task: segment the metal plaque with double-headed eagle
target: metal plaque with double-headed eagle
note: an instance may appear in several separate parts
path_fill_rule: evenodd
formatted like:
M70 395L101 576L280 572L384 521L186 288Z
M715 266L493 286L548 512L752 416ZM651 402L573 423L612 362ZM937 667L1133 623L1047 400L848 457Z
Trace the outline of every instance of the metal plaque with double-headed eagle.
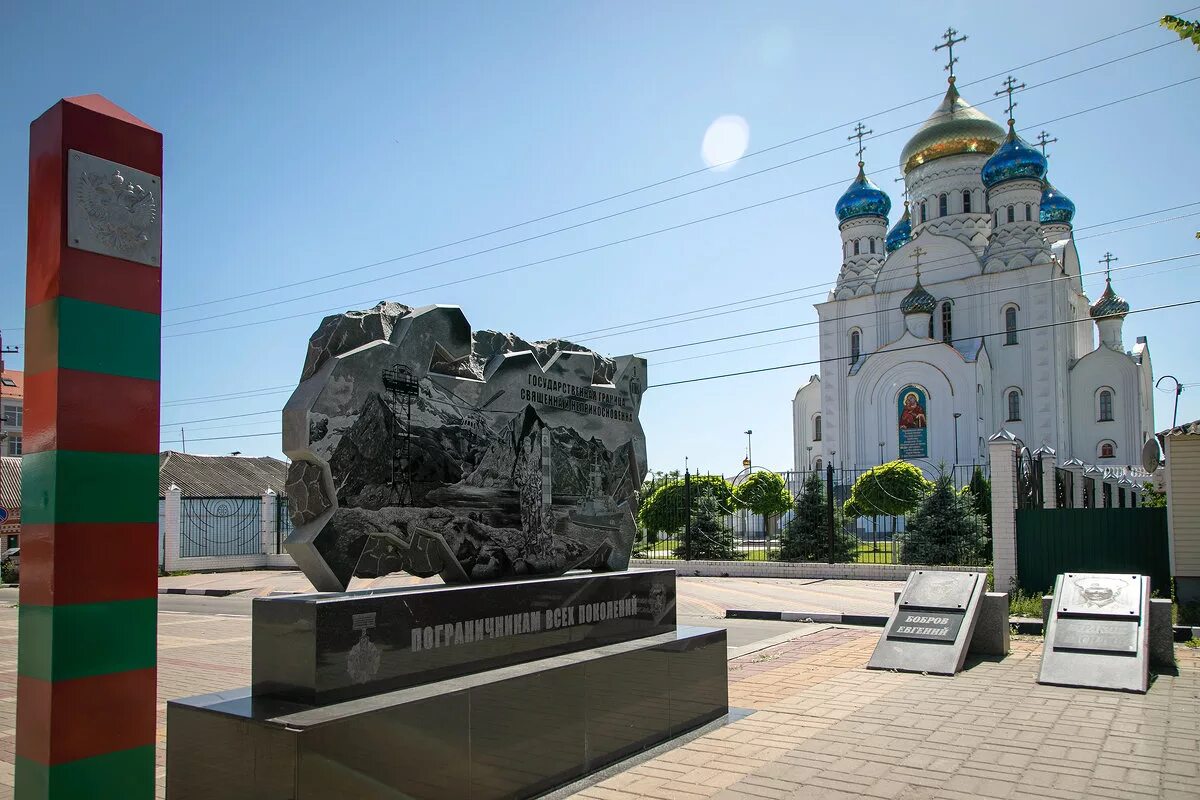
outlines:
M75 150L68 150L67 217L67 244L71 247L156 267L161 265L161 177L112 161Z

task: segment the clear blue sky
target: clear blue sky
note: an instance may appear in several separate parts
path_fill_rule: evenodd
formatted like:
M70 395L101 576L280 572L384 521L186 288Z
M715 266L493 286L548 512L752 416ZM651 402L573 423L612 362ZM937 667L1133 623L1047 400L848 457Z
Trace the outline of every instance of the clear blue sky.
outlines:
M7 343L22 342L28 123L62 96L100 92L165 133L164 307L169 309L322 276L454 241L702 168L701 141L710 122L730 113L748 121L751 151L837 126L836 130L676 182L482 240L291 289L164 314L165 335L300 314L287 321L163 340L164 448L178 448L179 422L281 408L287 392L175 406L174 400L294 384L322 308L362 307L386 296L410 304L460 304L474 325L544 339L832 281L840 265L833 204L855 172L854 154L847 148L614 219L404 276L388 275L599 216L842 145L854 120L944 90L943 54L930 51L949 24L971 37L956 53L963 95L976 104L989 99L1001 80L964 84L1187 8L1128 2L1038 3L835 3L228 3L10 3L0 18L5 44L0 53L0 240L6 264L0 312ZM1195 159L1199 81L1107 109L1044 126L1061 141L1051 148L1051 179L1078 205L1077 227L1200 200L1200 163ZM790 400L814 368L801 368L649 391L642 411L652 467L737 471L752 427L755 463L786 469L791 463ZM1019 95L1018 124L1031 138L1047 120L1200 73L1200 52L1181 43ZM815 326L649 356L652 383L815 359ZM816 319L810 290L787 303L587 342L613 355ZM1172 373L1186 383L1200 383L1200 310L1130 316L1125 343L1148 334L1157 375ZM1111 250L1126 264L1199 251L1196 216L1079 242L1085 266ZM247 435L280 430L278 414L187 424L189 452L279 454L278 438ZM1174 39L1156 25L1013 73L1030 85ZM837 186L708 222L499 276L423 292L423 287L591 247L836 181ZM1115 285L1135 308L1200 295L1200 269L1147 277L1116 273ZM868 142L868 169L893 166L909 133L900 131ZM877 133L924 120L936 99L865 120ZM1184 392L1180 420L1200 418L1200 384ZM1156 393L1157 426L1170 424L1172 395ZM242 309L247 312L195 324L172 324ZM875 180L893 191L895 168ZM1103 283L1092 276L1084 282L1094 297ZM717 356L713 352L763 344L771 345ZM319 291L318 297L257 309ZM982 108L1001 121L997 103Z

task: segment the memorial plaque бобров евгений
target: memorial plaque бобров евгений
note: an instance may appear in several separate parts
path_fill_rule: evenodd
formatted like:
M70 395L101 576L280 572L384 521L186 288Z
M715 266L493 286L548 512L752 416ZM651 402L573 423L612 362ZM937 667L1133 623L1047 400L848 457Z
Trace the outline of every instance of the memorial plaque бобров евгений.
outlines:
M448 582L474 582L559 574L572 569L610 571L627 569L635 533L632 500L646 473L645 440L638 416L646 379L646 360L631 355L609 359L565 340L530 342L510 334L472 330L460 307L435 305L416 310L386 301L371 309L326 317L310 339L300 383L283 409L283 450L292 460L286 484L294 530L284 546L319 591L344 591L352 576L375 577L402 570L421 577L439 575Z
M986 584L981 573L917 570L909 575L899 600L867 666L872 669L886 669L952 675L962 668L979 614L980 603Z

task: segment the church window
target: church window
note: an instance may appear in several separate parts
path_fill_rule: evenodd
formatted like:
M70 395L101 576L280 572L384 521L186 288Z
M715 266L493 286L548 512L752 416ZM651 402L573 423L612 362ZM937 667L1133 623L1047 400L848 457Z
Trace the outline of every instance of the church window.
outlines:
M925 223L927 218L926 211L926 203L923 199L920 203L920 222Z
M948 300L942 303L941 310L942 340L947 343L951 343L953 337L952 330L952 303Z
M1025 221L1032 221L1031 204L1027 203L1025 205Z
M1111 390L1103 389L1099 392L1098 399L1099 410L1098 417L1098 421L1113 421L1113 394Z
M939 216L946 216L948 213L948 206L947 195L943 193L939 197L938 201L939 207Z
M815 462L814 466L816 471L821 471L823 467L823 463L822 458L818 457Z
M1110 441L1106 441L1101 443L1098 449L1098 454L1100 458L1115 458L1115 445Z
M1007 206L1007 222L1011 223L1015 222L1015 213L1014 206Z
M853 245L853 255L860 255L860 244L858 239L855 239Z
M1006 336L1005 345L1013 345L1017 344L1017 311L1015 307L1010 306L1004 310L1004 316Z
M934 316L930 315L928 327L928 331L927 338L932 339L934 338L934 328L933 317Z
M876 254L876 241L874 237L869 239L869 250L871 254Z
M820 414L816 414L813 419L813 441L822 441L822 418Z
M860 331L856 330L851 332L850 337L850 347L851 363L853 364L858 361L861 351L861 336Z
M1020 406L1020 392L1016 389L1012 389L1007 394L1007 408L1008 412L1007 421L1021 421Z
M972 203L971 192L965 189L962 193L962 201L963 213L970 213L972 210Z

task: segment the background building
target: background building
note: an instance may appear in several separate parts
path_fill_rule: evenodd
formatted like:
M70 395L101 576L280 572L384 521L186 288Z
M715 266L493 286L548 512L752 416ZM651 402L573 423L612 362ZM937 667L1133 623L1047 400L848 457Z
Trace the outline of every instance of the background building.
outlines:
M9 456L18 456L22 455L23 401L23 372L6 369L0 375L0 415L3 421L0 430L6 437L0 441L0 455Z

